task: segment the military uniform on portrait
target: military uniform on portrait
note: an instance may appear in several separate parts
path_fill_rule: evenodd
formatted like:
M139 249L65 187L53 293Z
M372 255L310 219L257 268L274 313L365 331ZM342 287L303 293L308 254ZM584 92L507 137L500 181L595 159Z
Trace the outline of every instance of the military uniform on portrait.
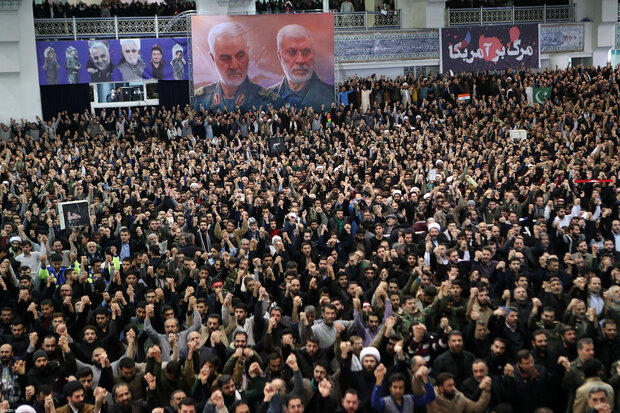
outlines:
M226 110L231 111L237 110L238 105L242 111L251 110L253 106L258 110L261 106L265 108L269 105L274 105L280 98L280 96L265 88L257 84L252 83L247 76L243 83L237 88L234 98L230 99L224 99L224 95L220 81L203 87L198 89L195 93L194 110L200 110L201 105L205 110L222 111Z
M324 82L313 72L312 76L302 90L296 92L291 90L286 77L283 78L281 82L268 89L280 96L280 100L276 105L283 106L287 104L296 108L311 107L316 110L320 110L321 105L333 102L334 87Z

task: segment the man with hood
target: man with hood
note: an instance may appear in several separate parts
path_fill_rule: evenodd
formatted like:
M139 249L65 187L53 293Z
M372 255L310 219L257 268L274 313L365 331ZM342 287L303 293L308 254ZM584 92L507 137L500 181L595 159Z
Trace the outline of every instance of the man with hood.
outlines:
M64 361L62 364L55 362L49 362L47 352L43 350L37 350L33 356L33 366L26 374L26 381L27 385L32 385L36 387L42 384L49 383L54 383L54 391L60 393L67 377L74 374L77 370L75 357L71 351L66 340L63 340L62 349L63 347Z

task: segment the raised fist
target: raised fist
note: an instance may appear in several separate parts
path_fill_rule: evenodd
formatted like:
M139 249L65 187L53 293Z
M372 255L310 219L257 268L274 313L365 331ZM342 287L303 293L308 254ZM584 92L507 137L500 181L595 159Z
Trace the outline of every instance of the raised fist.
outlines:
M275 389L271 383L269 382L270 383L266 383L263 393L264 393L264 401L266 402L270 402L270 401L273 397L275 394Z
M295 355L296 354L291 353L288 357L286 361L286 364L292 369L290 370L296 371L298 370L297 359Z
M331 384L325 377L319 384L319 391L322 397L326 398L330 396L331 388Z
M146 314L150 317L153 317L154 315L154 305L152 304L148 304L145 309L146 310Z
M249 373L251 377L262 376L263 374L263 372L258 362L253 362L250 366L248 372Z
M381 363L376 367L376 368L374 373L376 378L377 383L381 383L382 382L387 370L385 366Z
M486 376L481 382L479 386L480 389L485 390L489 390L490 392L492 382L491 378L488 376Z

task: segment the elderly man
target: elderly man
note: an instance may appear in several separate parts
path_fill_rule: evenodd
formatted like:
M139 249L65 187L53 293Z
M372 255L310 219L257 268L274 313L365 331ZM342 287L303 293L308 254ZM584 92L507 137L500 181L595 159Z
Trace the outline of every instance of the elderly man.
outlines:
M97 40L91 44L89 48L90 59L89 60L86 67L87 72L91 75L91 82L108 82L113 80L113 72L115 68L114 64L111 62L110 57L109 50L106 44Z
M278 94L281 98L280 105L288 104L298 108L311 106L315 109L320 109L323 104L327 105L333 102L334 92L333 86L320 80L314 71L314 46L312 34L306 27L295 24L284 26L277 34L277 54L285 75L280 83L273 85L270 89Z
M122 76L122 79L126 81L131 80L143 80L143 73L146 67L146 63L142 59L140 55L140 39L123 39L121 42L121 46L122 58L117 67Z
M217 25L211 29L208 36L209 54L215 66L220 81L195 90L194 110L200 110L201 106L206 110L234 110L238 107L242 110L250 110L253 106L257 108L274 103L278 97L273 93L250 81L248 76L249 56L249 48L244 30L239 24L229 22L225 22Z

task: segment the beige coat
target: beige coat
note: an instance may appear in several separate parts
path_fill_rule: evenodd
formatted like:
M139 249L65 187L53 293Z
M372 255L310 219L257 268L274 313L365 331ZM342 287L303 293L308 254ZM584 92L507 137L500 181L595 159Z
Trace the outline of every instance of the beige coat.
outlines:
M490 402L491 392L487 390L483 391L478 401L475 402L467 398L464 394L457 390L454 398L451 400L444 397L438 392L437 388L435 388L436 400L427 406L427 411L430 413L483 413Z
M608 392L608 402L612 410L614 409L615 397L613 388L608 384L604 382L598 377L591 377L586 379L584 384L579 387L576 392L575 399L573 406L573 413L585 413L588 409L588 405L587 401L590 389L596 386L600 386L606 388Z

